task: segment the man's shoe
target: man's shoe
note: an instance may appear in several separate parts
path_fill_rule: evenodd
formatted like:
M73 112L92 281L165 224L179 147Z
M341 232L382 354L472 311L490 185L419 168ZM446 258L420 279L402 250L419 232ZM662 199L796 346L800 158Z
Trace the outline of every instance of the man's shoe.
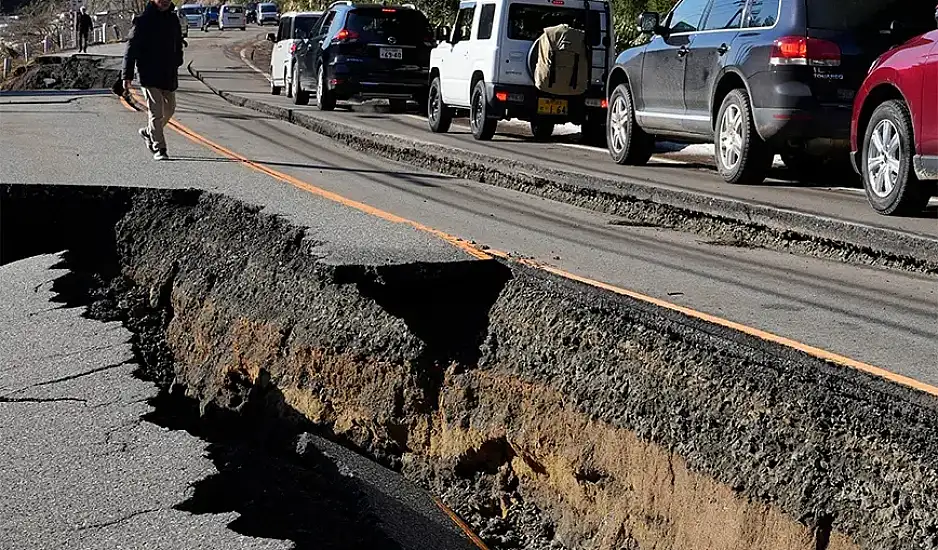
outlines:
M167 153L165 149L161 149L156 152L153 157L156 160L168 160L169 158Z
M156 153L158 150L155 143L151 137L149 133L147 128L140 128L138 131L139 135L146 141L148 149L152 152Z

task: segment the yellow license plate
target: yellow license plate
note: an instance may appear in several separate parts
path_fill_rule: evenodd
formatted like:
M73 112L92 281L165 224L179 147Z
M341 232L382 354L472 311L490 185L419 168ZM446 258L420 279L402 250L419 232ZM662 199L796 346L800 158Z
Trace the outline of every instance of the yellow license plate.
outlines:
M566 115L568 112L568 101L566 100L539 98L538 103L537 113L543 115Z

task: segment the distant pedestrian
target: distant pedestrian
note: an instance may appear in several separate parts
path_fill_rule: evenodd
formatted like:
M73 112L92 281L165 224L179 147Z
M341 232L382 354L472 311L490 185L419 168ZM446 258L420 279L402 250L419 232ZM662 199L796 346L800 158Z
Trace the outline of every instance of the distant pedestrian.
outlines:
M171 0L150 0L143 13L136 17L128 36L123 68L124 90L130 90L134 74L135 64L139 75L139 81L147 104L148 114L148 127L138 130L157 160L168 160L164 129L174 113L176 105L175 93L178 87L178 69L183 63L183 46L180 25Z
M86 14L86 8L82 6L76 20L76 29L78 36L78 52L87 52L90 33L93 27L93 21L90 15Z

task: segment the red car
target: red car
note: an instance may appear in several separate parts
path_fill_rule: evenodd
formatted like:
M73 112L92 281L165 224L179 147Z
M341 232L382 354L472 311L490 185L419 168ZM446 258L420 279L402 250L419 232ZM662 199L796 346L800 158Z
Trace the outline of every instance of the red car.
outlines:
M851 129L851 152L854 168L862 176L868 201L876 211L885 215L920 214L938 187L938 31L931 31L883 54L873 65L855 99Z

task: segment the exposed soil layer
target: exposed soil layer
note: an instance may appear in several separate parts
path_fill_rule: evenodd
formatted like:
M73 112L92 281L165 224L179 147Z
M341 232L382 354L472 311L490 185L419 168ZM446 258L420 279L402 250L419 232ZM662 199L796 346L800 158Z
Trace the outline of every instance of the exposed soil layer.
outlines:
M202 410L258 415L287 431L315 430L375 458L441 496L494 548L873 550L938 550L938 404L929 396L724 329L532 269L495 260L385 266L325 265L312 251L311 239L322 239L230 198L202 192L23 186L1 186L0 245L3 263L28 254L70 248L74 264L84 266L102 289L90 307L116 311L135 334L153 378L185 392ZM24 235L34 235L42 251L15 245Z
M102 64L114 65L112 61L108 61L100 57L72 56L68 57L43 57L5 81L0 89L15 91L56 89L54 90L73 89L109 89L120 75L120 70L110 67L103 67Z

